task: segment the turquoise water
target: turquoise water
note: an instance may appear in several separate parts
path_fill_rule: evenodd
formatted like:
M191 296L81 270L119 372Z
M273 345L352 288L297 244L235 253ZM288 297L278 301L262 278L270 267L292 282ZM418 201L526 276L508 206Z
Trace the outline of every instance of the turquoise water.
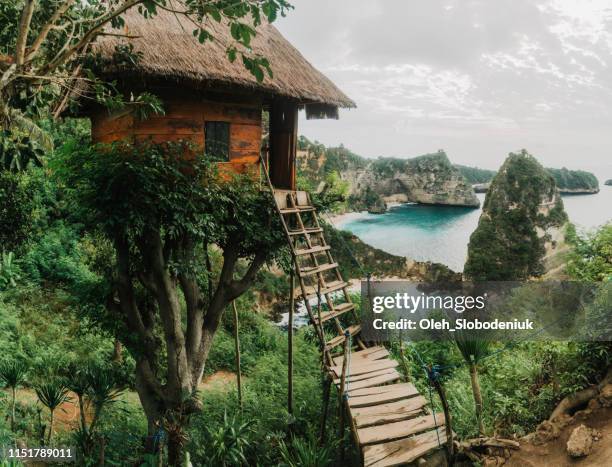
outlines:
M420 261L431 261L445 264L455 271L461 271L465 262L469 238L477 225L481 209L405 204L390 209L387 213L380 215L362 213L343 222L337 223L337 227L353 232L368 244L393 254L410 257ZM612 186L602 186L599 194L589 195L573 195L563 196L564 205L570 219L580 229L586 230L595 228L612 219ZM485 195L478 194L482 206Z

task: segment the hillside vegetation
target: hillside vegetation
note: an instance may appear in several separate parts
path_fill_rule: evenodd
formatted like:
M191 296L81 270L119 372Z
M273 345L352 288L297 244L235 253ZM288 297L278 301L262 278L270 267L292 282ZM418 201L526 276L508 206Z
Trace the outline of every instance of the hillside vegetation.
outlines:
M599 191L599 183L597 177L593 174L589 172L578 170L569 170L565 168L560 169L549 168L545 169L554 177L557 187L562 193L573 193L590 192L594 193Z
M472 184L478 184L487 183L491 181L497 172L493 170L484 169L476 167L462 165L458 164L454 164L454 167L458 169L468 182Z

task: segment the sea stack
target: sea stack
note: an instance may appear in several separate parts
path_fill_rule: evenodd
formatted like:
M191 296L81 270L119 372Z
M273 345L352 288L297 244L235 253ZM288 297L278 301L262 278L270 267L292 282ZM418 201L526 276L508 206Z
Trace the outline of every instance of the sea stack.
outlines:
M484 202L483 209L477 228L471 236L468 248L468 257L464 270L465 277L472 280L520 280L540 276L557 267L556 261L565 244L564 231L568 219L553 177L535 158L524 150L516 154L510 154L491 183Z

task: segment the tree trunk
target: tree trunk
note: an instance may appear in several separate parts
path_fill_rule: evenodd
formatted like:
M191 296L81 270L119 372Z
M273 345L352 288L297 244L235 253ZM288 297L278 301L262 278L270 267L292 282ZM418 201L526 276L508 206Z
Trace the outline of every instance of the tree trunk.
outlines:
M471 382L475 404L476 415L478 423L479 435L483 437L485 432L482 412L483 414L483 405L481 392L479 383L477 366L474 362L470 362L470 372Z
M116 363L121 363L123 359L122 356L122 346L121 342L117 339L115 337L114 343L114 347L113 352L112 361Z
M169 436L168 441L168 464L173 467L181 467L185 458L185 451L183 443L181 437L176 433Z
M87 434L87 429L85 413L85 406L84 402L83 397L80 393L78 396L77 394L79 407L80 416L81 428L84 434Z
M47 443L48 446L51 446L52 435L53 431L54 419L54 412L52 409L50 412L50 421L48 438Z
M160 404L155 395L144 382L140 371L138 371L138 364L136 371L135 387L147 419L147 437L145 445L145 451L148 453L155 453L156 445L154 438L160 427L161 419L161 409Z
M11 431L14 431L15 418L15 414L16 394L16 387L12 387L12 393L11 410L11 414L10 423Z

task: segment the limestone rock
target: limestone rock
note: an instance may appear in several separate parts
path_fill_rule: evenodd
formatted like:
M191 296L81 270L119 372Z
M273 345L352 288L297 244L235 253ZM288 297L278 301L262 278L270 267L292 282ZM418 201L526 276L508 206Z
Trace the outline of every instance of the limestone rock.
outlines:
M593 436L593 430L587 427L583 423L573 430L567 442L566 449L567 453L572 457L575 458L587 456L592 450L594 441Z
M523 150L522 153L510 154L491 183L484 204L478 227L471 236L468 248L468 257L464 270L465 276L473 280L503 281L510 280L521 280L541 276L559 266L558 261L565 246L565 227L567 219L562 200L556 188L554 179L535 158Z
M341 173L341 177L349 183L350 194L355 197L366 195L371 196L370 191L385 199L399 199L424 204L465 206L470 207L478 207L480 203L472 187L463 176L450 162L447 156L442 150L437 153L425 155L410 159L401 159L383 158L370 162L363 167L350 168Z

